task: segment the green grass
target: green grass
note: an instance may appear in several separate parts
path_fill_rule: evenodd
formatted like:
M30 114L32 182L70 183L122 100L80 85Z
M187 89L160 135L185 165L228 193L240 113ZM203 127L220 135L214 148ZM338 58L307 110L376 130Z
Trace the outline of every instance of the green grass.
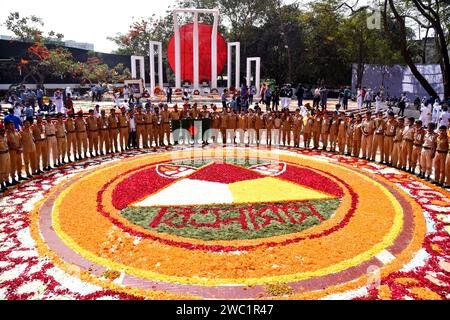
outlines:
M273 220L266 226L262 228L262 223L266 220L261 217L256 217L256 223L261 227L256 231L247 210L245 216L245 220L249 229L244 230L241 223L235 222L231 222L228 224L221 224L220 228L216 228L201 226L191 226L188 221L183 228L178 228L161 223L155 228L150 227L151 223L161 210L161 208L127 208L121 211L122 216L134 224L138 225L150 230L163 233L172 234L184 237L205 240L226 240L263 238L268 237L299 232L315 226L322 223L317 217L308 213L306 219L300 223L292 223L284 212L278 211L286 223L281 223L277 221ZM197 224L207 223L211 224L216 221L216 217L213 213L213 209L219 209L220 219L222 221L226 219L240 217L240 208L248 208L248 205L241 205L235 206L223 205L214 207L202 206L190 208L196 213L189 218L195 220ZM334 199L332 200L321 200L289 204L303 206L306 204L312 204L317 212L326 220L330 218L340 204L339 200ZM170 211L165 217L175 217L171 222L176 225L181 225L183 220L183 216ZM255 204L252 211L255 212L271 205L261 204ZM271 217L277 217L273 211L269 210L265 214ZM302 207L302 211L309 212L310 210ZM291 209L288 214L296 216ZM201 212L206 212L206 214L201 214Z

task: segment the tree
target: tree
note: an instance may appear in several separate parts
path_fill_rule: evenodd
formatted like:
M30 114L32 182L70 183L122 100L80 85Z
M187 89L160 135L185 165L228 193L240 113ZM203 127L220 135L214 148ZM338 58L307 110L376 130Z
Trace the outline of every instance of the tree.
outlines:
M35 42L38 37L41 42L47 42L52 41L61 42L65 36L63 34L50 31L46 37L41 30L44 25L44 23L42 19L34 15L22 17L20 16L19 12L11 12L8 16L5 24L6 28L14 34L16 39L21 41L30 42Z
M408 19L416 22L423 26L427 26L432 28L434 32L436 40L436 44L439 55L439 62L443 78L444 92L444 99L450 99L450 61L448 49L450 43L449 38L449 27L448 16L448 10L450 6L446 0L430 0L426 1L420 0L404 0L400 1L384 0L382 13L384 22L384 28L389 37L394 45L398 47L406 63L413 74L430 96L437 97L437 92L420 72L415 65L414 56L410 49L409 43L411 39L408 36L406 25ZM399 37L395 37L393 31L396 27L399 32Z
M346 44L344 51L349 60L357 63L357 76L356 87L361 87L362 83L366 64L381 64L387 67L394 64L404 62L399 51L392 47L391 43L383 35L383 31L376 28L370 30L367 23L368 19L372 13L365 8L361 8L357 10L353 9L347 19L344 20L341 32L341 41ZM384 73L383 75L383 83L384 81Z
M63 78L68 76L74 79L78 79L82 82L96 82L100 81L113 83L130 77L130 71L121 64L111 68L102 62L95 54L91 54L87 62L78 62L74 61L72 54L67 48L61 46L61 41L64 35L50 31L46 37L41 29L44 25L42 19L36 16L24 17L20 17L19 13L10 13L5 23L7 27L15 36L16 40L31 42L26 54L18 61L18 66L24 75L20 84L26 83L30 77L39 85L43 86L46 78L50 76ZM55 43L54 36L58 40ZM53 42L47 46L47 42Z

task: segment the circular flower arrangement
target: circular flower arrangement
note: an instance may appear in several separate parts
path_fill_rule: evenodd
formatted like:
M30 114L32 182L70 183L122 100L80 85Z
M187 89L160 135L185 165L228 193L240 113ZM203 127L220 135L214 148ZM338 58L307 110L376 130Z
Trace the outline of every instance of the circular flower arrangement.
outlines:
M96 299L100 298L135 299L237 298L346 299L446 299L450 297L449 194L408 174L361 160L333 154L290 149L212 148L172 150L155 152L135 152L113 157L80 162L55 171L22 185L0 201L0 298L13 299Z

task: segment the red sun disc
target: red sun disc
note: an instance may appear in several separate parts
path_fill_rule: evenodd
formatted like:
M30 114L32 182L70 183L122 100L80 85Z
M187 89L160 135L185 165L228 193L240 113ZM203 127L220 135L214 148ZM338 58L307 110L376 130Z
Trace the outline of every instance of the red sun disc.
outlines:
M181 73L181 79L187 81L193 82L193 30L194 24L192 23L180 27L180 41ZM200 82L211 80L211 38L212 28L210 25L199 23L198 27L199 31L199 78ZM217 33L217 74L221 73L225 65L227 57L227 45L223 36L219 33ZM171 37L167 51L170 67L175 73L175 41L174 36Z

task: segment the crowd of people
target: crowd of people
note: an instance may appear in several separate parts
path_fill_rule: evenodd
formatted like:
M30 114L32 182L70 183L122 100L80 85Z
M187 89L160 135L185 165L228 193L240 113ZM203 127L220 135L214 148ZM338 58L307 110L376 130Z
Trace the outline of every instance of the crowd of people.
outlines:
M62 113L44 115L39 113L34 117L28 114L17 116L14 109L10 109L0 129L0 180L2 190L21 181L49 170L73 161L125 151L132 149L165 147L174 144L234 144L280 146L288 146L318 149L379 162L420 176L428 180L434 175L434 183L448 188L450 184L450 157L449 153L450 117L447 105L432 123L419 119L398 117L391 110L387 114L380 111L373 118L371 110L363 116L337 110L332 112L306 104L292 112L286 106L279 111L269 108L264 112L256 103L254 108L236 110L228 106L219 110L215 104L199 108L196 103L192 104L185 103L180 109L176 104L170 111L168 104L129 104L118 109L100 110L99 104L86 115L81 111L69 110L66 115ZM26 177L21 173L24 165Z

